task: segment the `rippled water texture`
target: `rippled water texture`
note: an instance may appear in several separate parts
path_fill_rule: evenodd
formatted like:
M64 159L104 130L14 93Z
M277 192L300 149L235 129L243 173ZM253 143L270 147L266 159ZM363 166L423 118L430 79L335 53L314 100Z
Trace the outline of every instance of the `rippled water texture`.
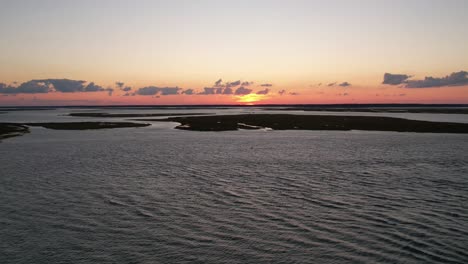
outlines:
M468 263L468 135L446 134L369 132L285 131L190 132L170 129L165 122L162 126L91 131L57 131L34 127L28 135L1 141L0 146L0 263Z

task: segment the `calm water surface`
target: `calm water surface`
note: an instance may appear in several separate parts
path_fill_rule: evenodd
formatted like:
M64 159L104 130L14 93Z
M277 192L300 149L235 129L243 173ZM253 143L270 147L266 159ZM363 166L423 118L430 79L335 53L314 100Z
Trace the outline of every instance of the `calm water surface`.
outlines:
M451 134L400 133L380 132L276 131L196 132L174 130L172 123L154 123L152 127L88 131L57 131L34 127L31 134L5 140L0 143L0 263L468 263L468 135ZM22 112L24 120L81 120L57 115L56 111L41 111L34 114Z

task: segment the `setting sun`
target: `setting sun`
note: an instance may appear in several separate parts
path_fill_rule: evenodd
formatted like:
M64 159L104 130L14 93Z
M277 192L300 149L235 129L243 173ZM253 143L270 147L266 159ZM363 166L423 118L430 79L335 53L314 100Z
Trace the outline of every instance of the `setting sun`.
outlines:
M265 95L253 94L247 94L249 95L238 96L236 101L240 103L245 103L251 105L257 102L259 102L265 99L266 99L266 97Z

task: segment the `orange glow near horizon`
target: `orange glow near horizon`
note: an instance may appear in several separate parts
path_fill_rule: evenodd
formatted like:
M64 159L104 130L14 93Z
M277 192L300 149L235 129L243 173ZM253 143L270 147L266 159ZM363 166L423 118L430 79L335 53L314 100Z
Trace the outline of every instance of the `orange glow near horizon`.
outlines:
M468 104L468 85L421 88L406 88L402 85L387 85L381 84L383 75L376 75L371 78L352 79L338 78L335 85L329 85L336 82L326 81L312 81L308 82L302 81L291 82L283 81L272 81L252 79L229 78L223 79L221 86L215 86L215 82L220 78L211 78L204 82L164 81L153 81L149 80L136 82L123 80L125 85L132 88L128 93L119 89L114 82L107 80L95 83L103 88L110 88L115 89L111 95L107 92L60 92L56 91L45 93L25 93L11 94L5 93L0 96L0 106L55 105L229 105L235 104L250 105L273 104L388 104L396 103L405 104ZM251 93L245 95L225 94L218 92L204 94L205 88L212 89L225 88L227 83L236 82L250 82L245 88L251 90ZM175 88L179 89L177 93L164 95L160 93L149 95L140 95L136 92L142 87L150 87ZM348 87L337 85L346 80L350 82ZM7 84L17 88L22 82ZM232 93L243 85L232 86ZM413 78L420 80L424 78L425 74ZM433 76L442 77L451 72ZM187 90L191 90L191 95L183 92ZM262 92L267 94L257 94Z
M236 97L236 102L243 103L250 105L252 105L258 102L260 102L266 98L268 97L266 95L252 94L247 94L249 95L237 96Z
M466 1L415 1L409 5L406 1L371 1L359 6L351 1L181 1L159 0L110 1L40 1L5 1L0 11L0 106L45 105L142 105L283 104L446 103L468 104L468 77L459 74L468 71L468 34L464 34L468 21ZM58 90L46 91L33 80L64 80L96 84L89 89L62 83ZM394 76L384 84L384 73ZM406 85L411 79L416 85Z

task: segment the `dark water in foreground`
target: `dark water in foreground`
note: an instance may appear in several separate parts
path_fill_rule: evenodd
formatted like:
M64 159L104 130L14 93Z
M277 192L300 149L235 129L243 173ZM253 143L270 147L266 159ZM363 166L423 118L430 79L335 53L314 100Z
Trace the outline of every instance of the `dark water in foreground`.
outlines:
M380 132L278 131L196 132L173 130L171 123L154 123L152 127L93 131L61 131L33 128L30 134L0 142L0 263L468 263L468 136L453 134L395 133ZM48 112L48 118L67 119ZM33 115L34 121L45 117ZM25 120L32 117L22 112Z

